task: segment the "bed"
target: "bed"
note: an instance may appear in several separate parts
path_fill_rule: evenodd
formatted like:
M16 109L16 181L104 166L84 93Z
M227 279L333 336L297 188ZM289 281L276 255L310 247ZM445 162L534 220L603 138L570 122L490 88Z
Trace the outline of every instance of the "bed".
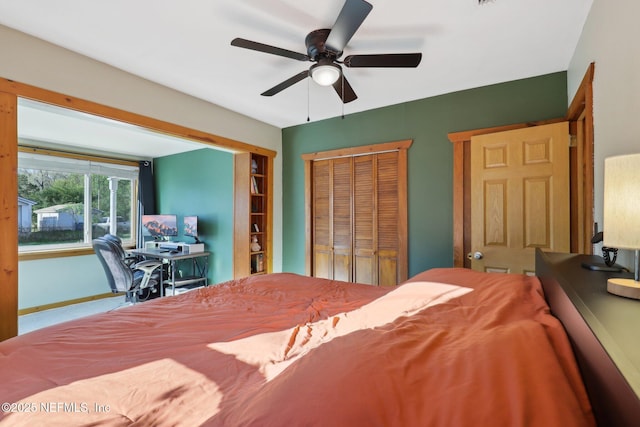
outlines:
M592 426L596 424L568 339L560 322L550 314L538 278L521 275L481 273L459 268L430 269L391 289L280 273L276 273L231 281L176 296L151 301L35 331L0 343L0 401L4 402L0 425L183 426Z

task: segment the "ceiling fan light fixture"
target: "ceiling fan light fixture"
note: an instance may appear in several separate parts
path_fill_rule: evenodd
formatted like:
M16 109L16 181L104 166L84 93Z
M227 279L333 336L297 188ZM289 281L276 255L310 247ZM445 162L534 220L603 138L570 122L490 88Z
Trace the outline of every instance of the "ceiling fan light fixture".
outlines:
M318 63L313 65L310 69L310 74L313 80L318 84L322 86L328 86L332 85L337 81L341 74L341 70L339 66L335 64L331 63Z

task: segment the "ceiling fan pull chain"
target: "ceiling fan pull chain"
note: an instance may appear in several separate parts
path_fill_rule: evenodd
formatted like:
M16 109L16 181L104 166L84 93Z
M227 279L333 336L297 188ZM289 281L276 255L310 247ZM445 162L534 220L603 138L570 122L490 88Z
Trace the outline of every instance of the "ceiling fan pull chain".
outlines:
M341 72L342 86L341 90L342 92L341 101L342 99L341 105L342 103L342 114L341 119L344 119L344 87L345 83L344 74L345 73Z
M309 114L310 108L310 86L309 79L307 79L307 118L307 122L311 121L310 120L310 112Z

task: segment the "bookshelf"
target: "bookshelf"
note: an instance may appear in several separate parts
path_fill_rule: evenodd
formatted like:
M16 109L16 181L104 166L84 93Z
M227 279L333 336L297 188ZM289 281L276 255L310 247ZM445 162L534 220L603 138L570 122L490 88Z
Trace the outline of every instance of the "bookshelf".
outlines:
M234 278L271 272L272 260L272 240L271 236L272 230L272 182L273 158L269 156L253 153L240 153L235 155L234 173L235 177L234 195L235 203L234 244Z

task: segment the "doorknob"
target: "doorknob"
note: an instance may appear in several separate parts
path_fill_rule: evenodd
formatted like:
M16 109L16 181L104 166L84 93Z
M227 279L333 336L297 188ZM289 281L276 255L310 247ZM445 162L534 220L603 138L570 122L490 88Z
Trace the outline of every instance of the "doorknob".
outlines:
M469 252L467 255L467 259L472 259L479 260L483 258L483 253L479 251L477 251L473 253Z

